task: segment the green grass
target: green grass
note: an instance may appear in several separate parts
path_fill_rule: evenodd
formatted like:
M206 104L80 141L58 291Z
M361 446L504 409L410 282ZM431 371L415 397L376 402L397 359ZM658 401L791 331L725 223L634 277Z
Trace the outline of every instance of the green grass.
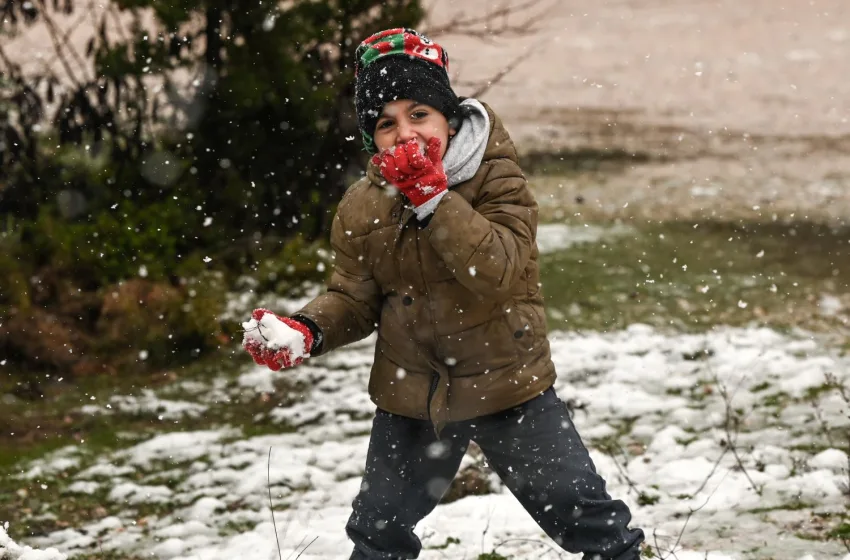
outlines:
M837 527L829 532L828 535L829 538L847 541L850 541L850 522L843 522Z
M430 546L426 548L433 550L443 550L448 549L451 545L455 544L459 544L462 542L458 538L452 537L447 537L446 541L443 544Z
M573 150L567 149L556 152L531 152L521 156L521 166L527 175L554 177L572 176L577 174L598 173L603 175L608 174L622 172L635 165L647 163L651 161L661 161L662 159L647 152L632 152L620 149L599 149L587 147Z
M800 501L795 501L784 504L782 504L769 507L754 508L746 510L749 513L758 514L779 511L798 511L813 508L813 504Z
M551 328L606 330L619 329L636 322L690 332L704 330L720 324L737 325L760 324L783 330L799 327L827 331L843 328L840 320L822 315L817 305L822 294L845 294L850 291L850 246L847 232L809 224L780 225L772 224L668 223L635 229L634 233L595 243L580 243L567 250L541 256L541 277ZM695 354L692 360L708 357Z
M477 557L477 560L511 560L510 557L507 557L495 552L489 552L481 554Z

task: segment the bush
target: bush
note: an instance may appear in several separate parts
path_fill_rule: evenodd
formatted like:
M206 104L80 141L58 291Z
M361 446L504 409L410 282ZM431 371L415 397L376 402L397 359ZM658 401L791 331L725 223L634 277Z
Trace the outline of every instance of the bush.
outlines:
M187 0L176 7L152 0L121 0L113 4L130 23L121 33L112 33L114 21L107 12L93 29L84 56L94 69L93 78L80 76L59 88L56 76L38 66L5 63L0 84L0 144L9 148L0 150L0 221L8 224L0 256L0 320L6 327L0 345L11 350L20 366L97 370L96 365L68 360L58 349L32 346L6 319L23 330L29 321L61 327L63 342L80 347L78 355L104 363L151 367L213 350L224 341L220 318L228 290L239 276L257 273L260 289L282 293L308 279L323 279L330 267L328 255L315 240L325 238L335 206L352 178L359 176L365 162L353 109L353 54L359 41L378 28L415 25L423 15L418 0L301 0L273 4L242 0ZM50 25L53 4L11 2L0 25ZM59 58L73 55L59 46ZM38 354L54 356L47 365ZM71 0L61 5L73 9L77 3Z
M183 286L176 287L167 283L136 279L119 284L103 298L103 306L97 325L97 336L93 352L122 357L116 363L122 367L131 369L156 368L186 361L197 357L204 351L221 343L217 318L224 295L216 282L190 281Z

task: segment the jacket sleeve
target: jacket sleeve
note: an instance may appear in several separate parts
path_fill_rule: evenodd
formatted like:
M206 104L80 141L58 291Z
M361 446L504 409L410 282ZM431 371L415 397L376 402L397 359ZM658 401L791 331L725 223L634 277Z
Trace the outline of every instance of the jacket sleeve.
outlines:
M331 243L335 253L335 266L327 285L327 291L310 302L294 315L310 318L321 331L322 341L316 356L366 337L375 329L380 315L381 295L380 290L369 269L364 251L365 236L352 237L352 232L344 225L344 203L341 203L332 225Z
M474 207L459 194L451 191L441 200L426 229L429 242L460 283L475 293L499 296L508 294L525 269L535 245L538 210L537 204L518 165L509 159L501 159L491 163Z

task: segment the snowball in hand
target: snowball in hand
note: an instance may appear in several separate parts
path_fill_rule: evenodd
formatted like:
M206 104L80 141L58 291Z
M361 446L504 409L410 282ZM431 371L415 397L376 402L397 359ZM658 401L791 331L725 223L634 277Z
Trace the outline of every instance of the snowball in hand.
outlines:
M305 350L305 335L292 328L271 313L265 313L259 321L253 318L241 324L244 330L243 343L253 342L267 347L272 350L285 349L289 351L293 361L299 358L310 357Z

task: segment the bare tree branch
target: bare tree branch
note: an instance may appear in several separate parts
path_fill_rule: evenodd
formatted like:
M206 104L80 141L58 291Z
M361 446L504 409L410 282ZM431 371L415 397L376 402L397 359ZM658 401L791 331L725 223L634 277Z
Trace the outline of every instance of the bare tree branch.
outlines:
M502 37L509 36L513 37L524 36L540 31L534 26L547 16L552 6L548 6L536 14L527 17L518 23L509 24L508 19L544 4L543 0L527 0L519 4L512 6L506 3L485 13L468 16L463 12L455 13L449 22L433 26L427 17L423 26L426 33L430 36L441 36L461 34L487 40L491 39L494 35ZM496 23L496 19L501 19L501 23Z
M67 40L63 42L60 37L60 33L57 25L45 11L42 15L56 55L69 78L78 88L82 86L81 82L77 77L65 55L64 47L72 54L84 72L85 65L80 56Z
M450 20L442 24L433 24L430 15L435 12L437 1L430 6L429 13L422 25L424 32L433 37L461 34L475 38L483 42L493 44L499 39L527 36L539 32L537 25L549 15L554 4L547 5L543 0L526 0L514 6L505 1L498 7L490 10L483 14L468 15L463 11L453 14ZM491 77L483 81L465 82L457 82L458 86L472 88L473 92L469 97L480 97L518 66L524 57L520 55ZM510 20L519 15L525 16L518 22L511 24ZM529 10L536 10L535 14L528 15Z
M478 98L485 93L504 78L508 74L520 63L524 56L521 55L492 77L483 83L472 93L470 97Z
M77 17L75 21L70 24L61 35L60 39L62 44L69 46L70 35L80 26L85 19L93 10L93 2L88 3L88 11L81 14ZM60 55L58 48L52 58L47 62L51 65L59 59ZM82 64L81 60L77 61Z
M129 34L126 30L122 21L119 13L117 8L114 3L110 2L107 8L110 15L113 19L115 23L115 28L121 39L125 43L129 42Z

